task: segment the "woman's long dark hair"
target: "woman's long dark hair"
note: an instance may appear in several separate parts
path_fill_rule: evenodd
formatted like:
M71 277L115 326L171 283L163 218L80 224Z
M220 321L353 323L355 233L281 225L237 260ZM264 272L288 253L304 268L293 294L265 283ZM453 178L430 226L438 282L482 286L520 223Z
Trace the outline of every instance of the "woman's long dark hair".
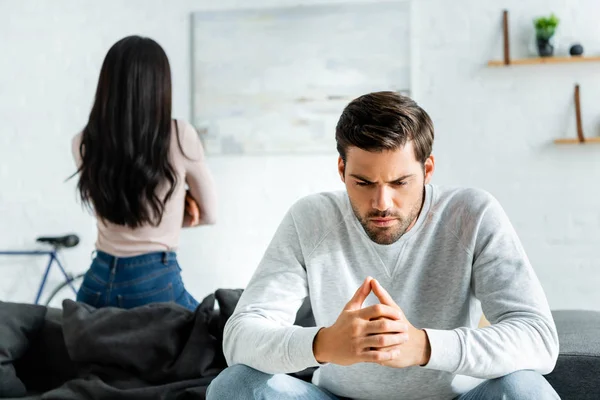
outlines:
M172 94L170 65L164 50L154 40L138 36L128 36L115 43L106 55L100 74L94 103L87 124L84 129L79 150L82 160L77 188L82 202L88 206L92 206L96 214L106 221L135 228L147 224L158 225L162 219L166 203L173 193L178 181L176 172L170 161ZM157 190L168 184L165 197L159 198Z

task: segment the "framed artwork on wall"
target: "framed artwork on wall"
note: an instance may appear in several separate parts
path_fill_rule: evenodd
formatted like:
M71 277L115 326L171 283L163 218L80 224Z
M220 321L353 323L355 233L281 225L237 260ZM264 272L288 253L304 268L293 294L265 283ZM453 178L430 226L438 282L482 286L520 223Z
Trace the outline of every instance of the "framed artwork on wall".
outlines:
M347 103L362 94L386 89L410 94L410 1L320 5L277 8L196 12L192 16L192 122L200 134L208 155L270 154L310 154L335 152L335 126L340 114Z

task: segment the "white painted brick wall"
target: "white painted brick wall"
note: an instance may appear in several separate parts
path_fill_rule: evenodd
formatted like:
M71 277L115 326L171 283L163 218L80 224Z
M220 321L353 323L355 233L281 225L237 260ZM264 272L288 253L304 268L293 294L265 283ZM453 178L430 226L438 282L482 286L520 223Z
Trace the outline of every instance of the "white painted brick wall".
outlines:
M510 15L512 57L528 55L533 17L555 12L562 20L558 38L559 54L567 53L571 41L581 40L587 54L600 54L600 2L594 0L510 1L462 1L424 0L417 9L420 56L418 62L419 101L433 116L436 126L437 182L484 187L498 197L511 219L544 286L552 307L600 309L600 256L598 249L600 242L600 145L558 146L551 141L559 137L576 137L573 97L574 83L581 83L583 123L586 136L600 135L600 63L490 68L484 66L489 58L502 58L502 8L508 8Z
M499 198L511 218L544 285L553 308L600 308L600 258L597 252L600 227L600 157L600 146L557 147L551 143L555 137L575 135L572 99L573 83L581 83L584 125L587 135L599 134L600 64L537 66L491 69L484 66L489 58L501 58L501 8L510 8L513 34L513 56L526 53L532 17L554 11L564 19L562 36L581 37L587 53L600 50L598 41L600 5L596 0L507 1L479 0L415 0L415 69L413 78L416 97L433 117L437 134L435 153L439 162L434 182L485 187ZM36 235L76 231L82 238L81 245L63 254L70 268L83 271L88 267L95 237L95 222L76 202L73 181L63 182L74 171L68 141L84 125L91 105L99 69L107 49L119 38L134 33L151 36L166 48L174 73L174 110L176 117L190 119L190 12L205 9L313 4L330 1L258 0L251 3L241 0L207 1L113 0L86 2L75 0L0 0L0 247L24 248L32 245ZM219 287L243 287L251 275L283 214L294 200L310 192L343 188L336 174L336 155L327 156L213 157L209 161L217 182L221 204L218 225L184 231L179 252L185 283L198 299ZM0 258L0 300L26 301L33 299L44 264L40 259Z

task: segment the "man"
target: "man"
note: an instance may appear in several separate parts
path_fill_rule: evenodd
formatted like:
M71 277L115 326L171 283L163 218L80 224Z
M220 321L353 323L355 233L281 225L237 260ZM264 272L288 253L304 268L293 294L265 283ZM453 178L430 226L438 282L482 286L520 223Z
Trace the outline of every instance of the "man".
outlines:
M558 356L558 338L546 297L517 236L499 203L483 190L442 188L430 184L435 164L431 154L434 135L432 122L426 112L410 99L389 91L363 95L350 103L342 113L336 129L339 174L346 187L346 192L320 193L301 199L289 209L224 330L224 352L229 366L209 386L207 399L333 399L340 398L373 399L557 399L557 395L542 375L551 372ZM307 328L293 325L296 313L305 297L309 296L317 327ZM310 384L285 374L319 366ZM492 326L477 329L482 310Z

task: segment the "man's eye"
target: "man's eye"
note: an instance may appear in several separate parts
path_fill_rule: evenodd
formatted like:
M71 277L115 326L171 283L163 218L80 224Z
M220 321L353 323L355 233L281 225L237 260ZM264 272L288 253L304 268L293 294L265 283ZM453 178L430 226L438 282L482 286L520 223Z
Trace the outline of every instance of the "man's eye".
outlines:
M372 184L370 182L366 182L358 181L357 180L356 185L361 186L368 186Z
M405 181L397 181L393 183L393 185L398 186L406 186L407 184L407 182Z

